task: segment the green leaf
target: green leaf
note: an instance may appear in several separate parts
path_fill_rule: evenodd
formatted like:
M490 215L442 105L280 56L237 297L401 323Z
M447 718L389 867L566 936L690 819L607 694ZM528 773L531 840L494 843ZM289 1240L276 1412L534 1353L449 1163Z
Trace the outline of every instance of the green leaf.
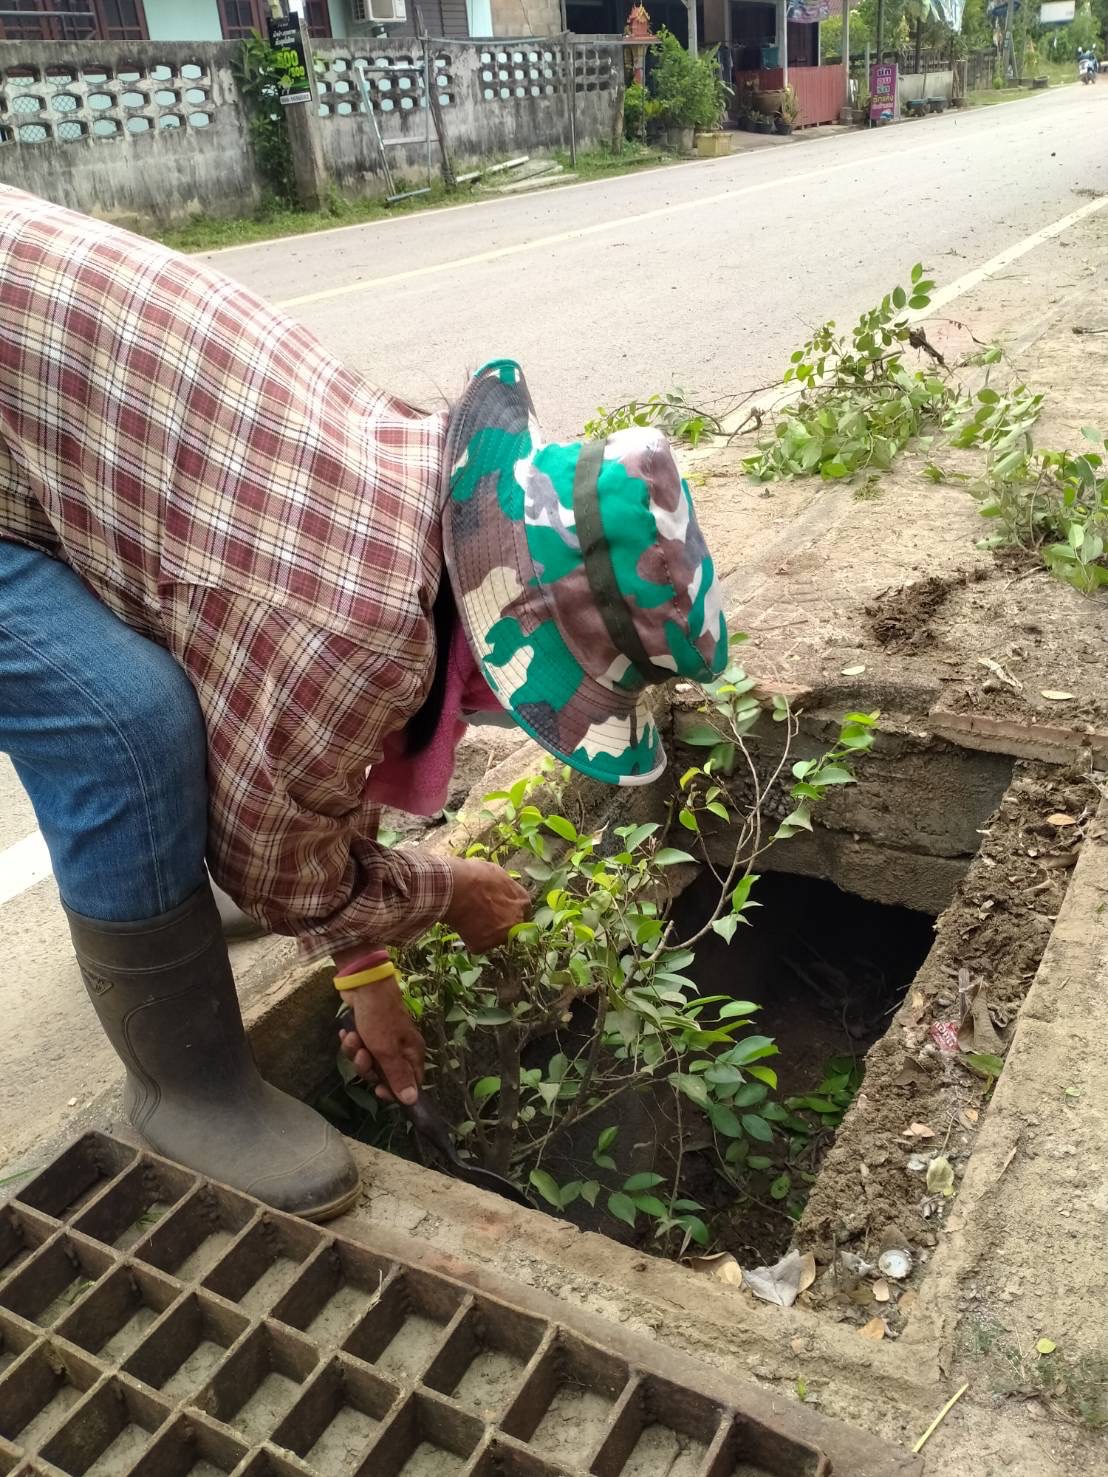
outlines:
M736 1067L724 1064L718 1064L709 1067L704 1073L705 1079L713 1084L722 1085L740 1084L744 1081L743 1074Z
M633 852L655 833L659 829L660 823L645 823L634 827L624 838L624 844L626 849Z
M474 1020L480 1025L500 1025L510 1023L513 1018L510 1012L501 1007L485 1007L475 1011Z
M783 1172L769 1185L769 1192L772 1199L781 1200L787 1196L791 1187L791 1178L788 1172Z
M621 1192L616 1192L609 1196L607 1203L608 1211L612 1216L633 1228L636 1220L637 1208L629 1196Z
M545 825L557 835L568 841L576 841L579 833L569 820L559 815L545 816Z
M550 1080L560 1083L564 1078L569 1065L567 1056L560 1052L553 1055L550 1060L547 1069Z
M574 1180L562 1186L560 1193L560 1206L564 1209L574 1202L582 1193L582 1182Z
M743 1066L767 1056L779 1054L779 1050L770 1038L758 1035L752 1035L739 1042L728 1054L728 1059L733 1065Z
M909 300L908 306L914 310L918 310L928 306L930 302L930 297L925 293L919 292L915 292Z
M753 1065L748 1068L748 1075L756 1078L767 1085L769 1089L776 1090L778 1085L778 1078L776 1073L773 1069L763 1066Z
M688 1074L674 1073L669 1078L671 1085L683 1093L698 1106L708 1109L709 1105L709 1095L707 1087L701 1077Z
M695 862L695 858L686 851L667 847L659 850L652 859L655 865L664 867L687 862Z
M743 1135L743 1126L731 1108L720 1104L716 1104L711 1107L709 1115L713 1126L718 1132L729 1138L737 1138Z
M729 944L732 940L741 920L738 916L733 914L714 920L710 927Z
M644 1213L656 1217L666 1217L668 1213L668 1208L661 1200L654 1196L648 1195L636 1195L633 1203Z
M842 1111L839 1107L825 1098L814 1096L807 1096L794 1099L788 1099L789 1107L797 1106L804 1107L819 1114L837 1114Z
M770 1158L763 1156L749 1155L746 1162L749 1167L756 1170L764 1170L769 1168L773 1162Z
M748 905L749 895L754 884L760 880L758 874L746 874L737 884L731 895L731 907L734 912L738 912Z
M599 1182L595 1180L591 1180L584 1182L581 1186L581 1196L590 1206L594 1206L601 1187Z
M623 1189L627 1192L632 1192L648 1190L663 1182L664 1178L661 1174L649 1172L641 1172L633 1175L624 1182Z
M761 1008L758 1004L748 1001L731 1001L720 1009L719 1014L720 1019L727 1019L735 1017L747 1017ZM768 1040L768 1038L751 1038L749 1039Z
M732 1106L741 1108L755 1105L764 1101L768 1092L767 1086L759 1083L747 1083L742 1086L731 1099ZM752 1068L752 1072L756 1070Z
M709 1244L710 1236L707 1226L698 1216L682 1216L677 1218L676 1223L685 1230L692 1240L702 1247Z
M892 299L894 305L897 309L901 309L906 305L907 299L907 295L905 291L902 287L898 286L893 290Z
M540 1169L534 1169L529 1176L529 1182L547 1202L557 1209L561 1209L561 1191L557 1183L549 1173Z
M744 1114L741 1120L743 1128L749 1136L762 1142L773 1142L773 1130L763 1117L752 1114Z
M681 825L687 829L695 833L699 832L699 823L694 813L689 808L682 808L678 815L678 820Z
M481 1102L500 1091L501 1084L501 1078L497 1076L488 1076L479 1080L475 1085L472 1091L474 1101Z
M916 263L911 270L911 280L914 285L923 277L924 271L922 264Z
M688 729L680 731L679 736L681 741L691 746L704 747L713 747L720 742L722 736L719 731L707 724L701 723L691 725Z
M1004 1064L1003 1059L997 1055L985 1053L966 1053L964 1059L974 1071L987 1078L997 1078L1001 1074Z
M988 405L992 405L998 403L1000 399L999 395L995 390L985 387L977 392L977 398L979 402Z
M597 1139L596 1150L600 1153L605 1153L611 1146L618 1135L619 1130L618 1126L611 1126L601 1131Z
M594 1152L593 1157L594 1163L600 1168L612 1171L617 1169L616 1161L609 1155L605 1154L599 1154Z

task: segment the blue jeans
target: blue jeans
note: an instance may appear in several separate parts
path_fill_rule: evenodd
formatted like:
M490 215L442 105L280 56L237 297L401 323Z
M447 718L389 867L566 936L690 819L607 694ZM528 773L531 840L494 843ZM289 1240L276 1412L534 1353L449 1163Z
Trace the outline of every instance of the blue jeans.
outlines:
M62 900L73 911L101 921L136 921L151 918L178 906L203 883L207 826L206 735L198 700L186 673L166 651L133 631L96 598L69 568L40 552L0 539L0 753L8 754L30 798L49 852Z

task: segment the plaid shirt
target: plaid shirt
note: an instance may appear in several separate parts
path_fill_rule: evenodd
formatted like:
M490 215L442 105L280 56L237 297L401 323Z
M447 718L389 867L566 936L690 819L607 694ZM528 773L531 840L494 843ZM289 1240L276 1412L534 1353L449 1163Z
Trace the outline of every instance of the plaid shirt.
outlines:
M210 799L209 860L215 878L245 909L277 931L297 934L313 954L350 943L402 941L444 914L452 895L444 859L375 845L375 815L365 797L365 771L381 754L383 739L419 709L435 664L431 608L442 565L439 495L446 417L425 417L369 387L324 350L310 333L216 272L151 243L0 185L0 535L37 547L66 562L126 624L169 649L193 681L207 725Z

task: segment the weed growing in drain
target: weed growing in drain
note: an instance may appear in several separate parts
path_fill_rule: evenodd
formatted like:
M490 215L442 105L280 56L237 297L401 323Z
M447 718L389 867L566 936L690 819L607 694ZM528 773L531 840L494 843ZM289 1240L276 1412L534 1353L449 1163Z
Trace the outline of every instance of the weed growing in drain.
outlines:
M970 1353L985 1360L991 1372L991 1386L996 1395L1040 1400L1053 1415L1099 1430L1108 1429L1108 1357L1098 1354L1071 1354L1047 1338L1032 1342L1033 1335L1025 1342L1019 1335L992 1317L972 1320L963 1338Z
M758 1003L700 994L687 972L699 940L714 932L729 941L755 908L756 861L766 847L811 827L811 810L832 787L854 782L849 761L871 748L876 714L850 714L828 754L792 764L792 810L774 830L765 829L760 799L784 771L797 722L784 699L773 698L772 713L785 732L784 753L774 774L763 783L744 741L764 710L744 669L734 662L704 694L700 723L683 737L706 754L680 778L670 815L699 848L703 830L718 820L733 828L737 839L730 867L719 868L703 855L720 888L712 915L688 938L678 939L668 913L671 870L699 862L692 852L667 844L667 824L651 821L592 833L564 813L560 803L567 771L554 768L488 796L486 839L469 848L537 884L541 895L532 919L514 928L509 943L485 957L468 952L456 935L440 924L398 954L409 1005L427 1038L432 1086L474 1157L565 1211L579 1200L624 1223L670 1254L711 1243L710 1208L748 1190L747 1177L771 1172L771 1194L798 1214L805 1189L802 1154L848 1099L849 1071L824 1081L820 1093L793 1106L774 1100L776 1043L753 1028ZM396 1133L396 1117L357 1082L347 1090L384 1137ZM709 1168L706 1191L690 1194L686 1170L692 1158ZM746 810L731 795L733 774L755 786Z

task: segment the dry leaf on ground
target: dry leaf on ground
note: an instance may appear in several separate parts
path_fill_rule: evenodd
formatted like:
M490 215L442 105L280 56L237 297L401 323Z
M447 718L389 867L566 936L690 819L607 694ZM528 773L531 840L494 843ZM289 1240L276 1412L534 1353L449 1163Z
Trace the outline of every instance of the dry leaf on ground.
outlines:
M934 1158L928 1167L926 1183L929 1194L941 1194L948 1197L954 1194L954 1175L953 1168L948 1158L940 1154Z
M902 1136L917 1137L926 1139L935 1137L935 1131L928 1125L918 1122L913 1122L902 1132Z
M815 1259L811 1252L801 1255L796 1249L789 1252L771 1267L764 1267L743 1271L742 1276L745 1283L756 1296L768 1302L785 1307L791 1307L800 1293L813 1283L815 1276Z
M888 1283L884 1279L880 1279L873 1284L873 1295L875 1300L880 1303L884 1303L889 1301L891 1295Z
M919 1294L913 1289L907 1289L900 1297L897 1302L898 1310L903 1314L907 1315L915 1308L919 1301Z
M884 1338L888 1329L882 1317L875 1316L859 1329L861 1336L874 1340L880 1340Z
M1056 813L1047 817L1047 823L1059 828L1072 826L1076 824L1076 818L1072 816L1062 813Z
M741 1286L743 1281L743 1272L734 1256L730 1253L725 1252L713 1255L689 1258L688 1264L691 1269L702 1274L710 1275L728 1285Z
M1074 694L1069 692L1058 690L1041 690L1040 695L1045 699L1052 701L1067 701L1073 699Z
M989 1015L987 999L983 983L978 981L969 986L963 995L963 1012L957 1035L959 1047L966 1052L981 1052L999 1056L1005 1051L1004 1042L996 1030Z

